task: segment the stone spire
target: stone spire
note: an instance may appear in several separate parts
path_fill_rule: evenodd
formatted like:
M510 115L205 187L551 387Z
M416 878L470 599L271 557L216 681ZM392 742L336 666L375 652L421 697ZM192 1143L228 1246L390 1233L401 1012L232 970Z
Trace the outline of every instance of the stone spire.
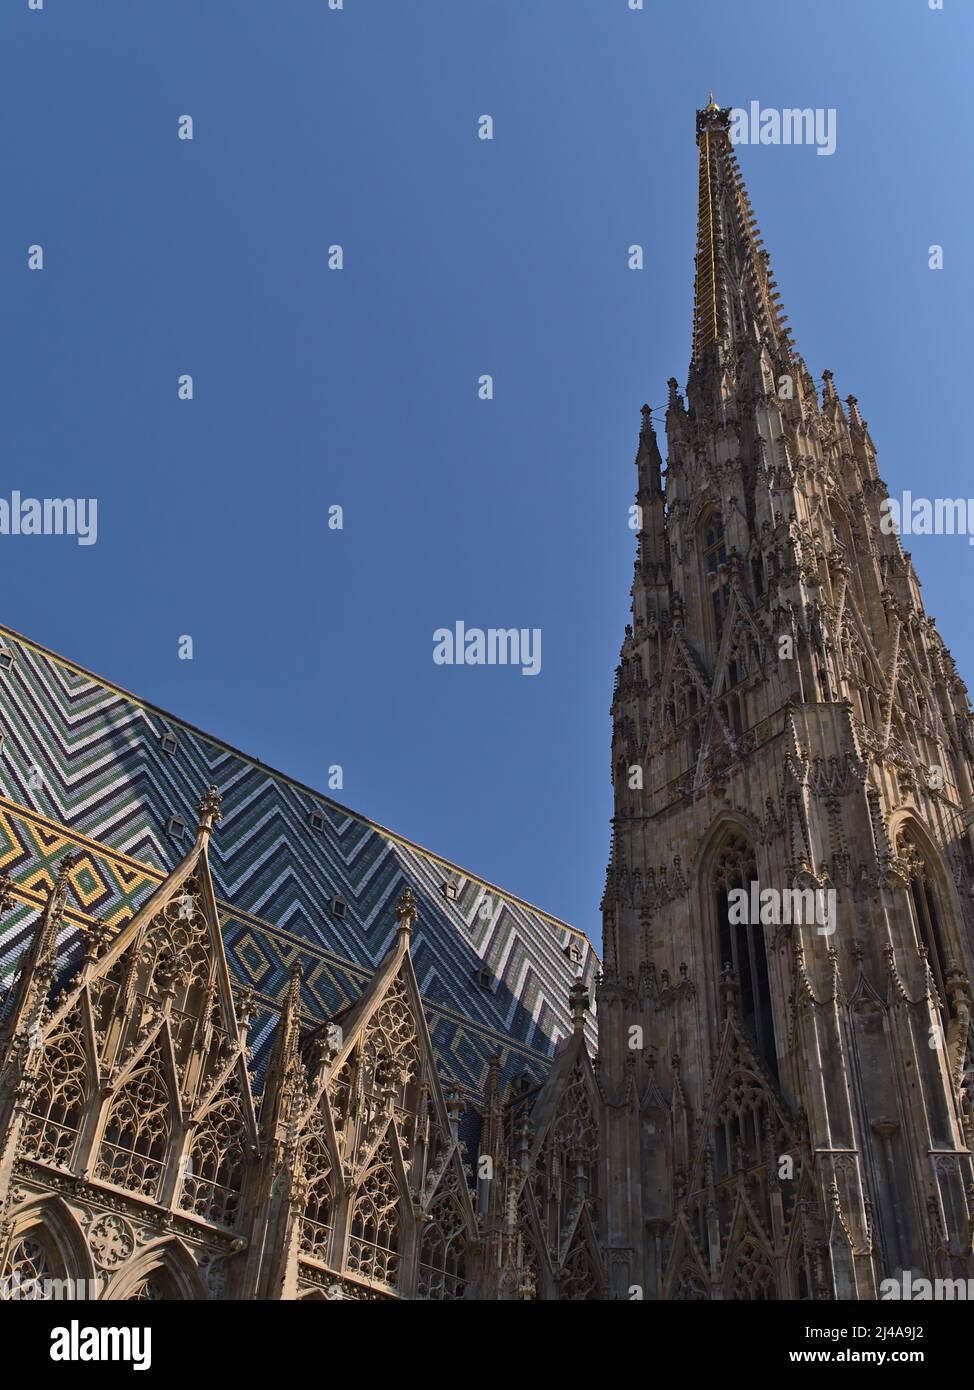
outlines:
M693 341L693 366L702 367L711 348L763 343L777 361L790 357L791 347L786 318L781 311L780 300L730 138L731 108L720 108L712 98L706 107L696 113L698 156L698 212Z

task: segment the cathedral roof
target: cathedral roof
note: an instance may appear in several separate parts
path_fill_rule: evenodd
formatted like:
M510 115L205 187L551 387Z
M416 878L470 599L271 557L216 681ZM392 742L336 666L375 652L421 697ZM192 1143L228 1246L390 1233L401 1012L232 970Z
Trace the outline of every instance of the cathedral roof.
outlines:
M482 1093L489 1057L499 1054L504 1080L526 1071L541 1079L560 1041L572 1033L568 990L578 974L590 986L599 960L585 934L530 904L29 640L0 626L0 725L5 776L0 803L0 869L13 875L15 904L0 924L0 971L7 986L28 943L64 853L75 852L65 918L78 932L61 949L72 960L85 929L101 922L117 929L138 910L188 850L201 789L215 783L222 796L223 820L210 848L210 861L228 959L236 980L256 993L259 1008L250 1034L257 1071L262 1069L294 962L302 968L302 1017L308 1029L353 1007L396 937L395 903L409 884L420 908L410 950L439 1063L470 1094Z

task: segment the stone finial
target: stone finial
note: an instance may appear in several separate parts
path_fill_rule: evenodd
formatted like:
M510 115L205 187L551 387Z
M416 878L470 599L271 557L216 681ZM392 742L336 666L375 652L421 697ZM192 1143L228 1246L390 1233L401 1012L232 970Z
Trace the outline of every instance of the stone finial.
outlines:
M55 939L59 927L61 915L67 901L70 873L77 863L79 857L74 851L69 851L60 860L54 886L50 895L46 911L51 924Z
M297 1014L300 1009L301 1001L301 990L303 974L303 969L300 959L296 958L292 963L290 971L288 987L286 994L285 1008Z
M573 984L569 993L569 1002L572 1014L574 1031L578 1032L584 1028L585 1014L590 1006L590 998L588 989L580 977Z
M222 820L221 804L219 792L217 786L211 785L203 795L198 807L198 835L211 834L215 822Z
M70 871L75 865L77 861L77 855L73 852L69 851L62 858L59 863L58 871L55 886L55 892L60 892L65 889Z
M91 965L97 960L102 950L107 943L111 935L111 928L105 922L97 921L88 929L85 938L85 962Z
M455 1140L458 1136L459 1120L465 1108L463 1095L457 1083L452 1083L446 1089L444 1099L452 1135Z
M242 988L235 993L235 1003L238 1025L243 1034L247 1032L256 1012L258 1000L254 991L248 988Z
M398 923L398 931L410 935L418 918L418 905L410 887L408 884L397 902L395 911Z
M56 945L62 922L62 915L67 901L69 886L69 876L79 857L69 850L60 860L54 885L50 892L45 906L37 940L36 960L39 968L43 965L49 975L53 972L56 955Z

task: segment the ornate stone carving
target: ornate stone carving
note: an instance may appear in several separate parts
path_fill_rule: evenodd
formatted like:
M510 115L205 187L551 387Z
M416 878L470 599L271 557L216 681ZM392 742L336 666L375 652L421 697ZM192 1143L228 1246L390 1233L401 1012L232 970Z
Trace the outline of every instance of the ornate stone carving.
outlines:
M103 1268L109 1270L114 1269L128 1259L135 1247L135 1239L129 1222L119 1215L112 1213L104 1213L95 1217L88 1228L88 1242L94 1259Z

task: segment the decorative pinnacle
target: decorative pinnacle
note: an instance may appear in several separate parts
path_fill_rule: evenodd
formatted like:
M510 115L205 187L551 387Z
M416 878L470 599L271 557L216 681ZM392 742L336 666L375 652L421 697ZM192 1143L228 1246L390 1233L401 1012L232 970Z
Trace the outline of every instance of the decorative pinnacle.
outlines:
M397 902L395 911L398 922L398 931L410 934L418 918L418 908L416 900L408 884Z
M573 1018L573 1027L576 1032L584 1028L585 1013L590 1005L590 998L588 989L579 976L572 985L569 995L569 1001Z
M235 1000L238 1025L245 1034L252 1020L257 1007L257 995L248 988L243 988L235 993Z
M59 863L55 884L49 902L53 918L59 918L67 900L70 871L75 867L79 857L75 852L69 851L62 858Z
M853 425L860 428L864 428L865 424L859 411L857 398L853 395L847 396L847 402L849 417Z
M445 1091L444 1099L451 1127L455 1133L465 1106L463 1095L458 1085L453 1081Z
M198 807L198 834L208 834L212 832L214 822L219 822L222 818L220 795L217 786L211 785L203 795Z
M300 959L295 959L291 967L287 997L289 1002L296 1007L300 1007L301 989L303 970Z
M68 896L70 872L78 861L78 856L69 850L60 860L54 885L49 895L44 911L40 934L38 960L44 960L49 951L54 950L61 924L62 915Z

